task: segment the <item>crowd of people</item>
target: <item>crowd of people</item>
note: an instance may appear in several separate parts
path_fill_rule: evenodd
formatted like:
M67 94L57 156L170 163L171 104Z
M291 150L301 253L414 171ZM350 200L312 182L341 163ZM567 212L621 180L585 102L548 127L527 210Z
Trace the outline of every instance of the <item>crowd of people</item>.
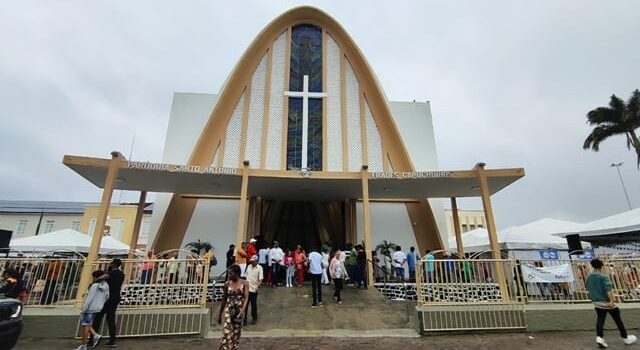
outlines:
M236 249L235 245L230 245L226 255L227 279L223 287L223 296L218 315L218 323L223 325L222 337L220 343L220 349L236 349L241 335L242 326L247 325L249 312L251 316L251 323L256 324L258 320L257 300L261 286L276 288L280 287L291 288L303 288L305 279L310 280L312 297L311 308L315 309L322 308L325 302L323 295L323 286L334 284L333 299L339 306L343 303L342 292L346 281L351 281L355 287L366 288L366 255L362 245L357 245L348 250L333 246L330 241L318 248L312 247L308 251L298 244L294 248L282 250L278 241L274 241L269 244L258 237L243 243Z

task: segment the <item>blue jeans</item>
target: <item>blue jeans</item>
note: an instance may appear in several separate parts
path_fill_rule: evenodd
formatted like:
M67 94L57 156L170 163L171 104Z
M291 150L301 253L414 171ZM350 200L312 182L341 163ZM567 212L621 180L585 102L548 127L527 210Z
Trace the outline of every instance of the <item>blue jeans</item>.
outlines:
M293 265L289 265L287 266L286 275L286 285L292 285L293 278L295 273L295 266Z
M404 268L402 267L395 267L395 276L400 279L404 279Z
M153 269L149 269L147 270L143 270L141 276L141 283L144 284L150 284L153 274Z

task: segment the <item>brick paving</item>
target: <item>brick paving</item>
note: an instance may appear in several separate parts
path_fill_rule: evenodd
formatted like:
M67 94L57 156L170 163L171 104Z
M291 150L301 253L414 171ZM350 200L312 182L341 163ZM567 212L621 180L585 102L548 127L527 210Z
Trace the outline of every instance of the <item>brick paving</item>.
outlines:
M507 350L512 349L522 350L524 349L541 350L560 349L564 350L581 349L596 349L594 332L580 332L513 333L485 334L451 334L413 338L330 338L326 337L306 338L251 338L241 339L240 350L258 349L289 350L300 349L311 350L329 349L333 350L344 349L354 350L375 349L396 349L400 346L406 349L444 350L463 349L472 349L476 350L491 349ZM181 350L185 349L202 350L218 349L218 339L182 338L157 338L155 339L121 339L119 349L154 350ZM15 349L34 350L73 349L78 346L78 341L68 340L22 339ZM640 345L625 346L615 332L610 331L605 334L610 349L640 349Z

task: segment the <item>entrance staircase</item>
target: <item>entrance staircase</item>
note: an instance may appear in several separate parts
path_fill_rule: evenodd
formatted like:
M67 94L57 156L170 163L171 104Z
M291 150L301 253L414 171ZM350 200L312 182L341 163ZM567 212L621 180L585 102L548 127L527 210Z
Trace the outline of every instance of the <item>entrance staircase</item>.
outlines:
M308 282L301 288L272 287L262 286L259 292L258 301L258 320L256 325L251 325L251 317L249 312L249 324L243 328L243 336L382 336L418 336L414 328L415 304L411 302L399 302L385 300L379 292L373 288L361 290L351 286L345 287L342 294L343 304L338 304L333 298L333 285L322 286L324 305L318 309L311 308L312 301L311 286ZM220 326L215 324L210 335L216 338L220 333ZM216 321L219 303L215 303L212 319Z

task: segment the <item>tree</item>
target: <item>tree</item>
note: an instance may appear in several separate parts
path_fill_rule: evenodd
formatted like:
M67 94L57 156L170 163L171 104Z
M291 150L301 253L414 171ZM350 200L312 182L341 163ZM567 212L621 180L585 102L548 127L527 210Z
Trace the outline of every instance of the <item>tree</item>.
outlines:
M207 242L203 242L199 239L196 241L190 242L185 245L185 248L188 248L193 250L197 250L199 255L200 255L202 251L206 251L208 249L213 249L213 247L211 243Z
M600 143L611 136L622 134L626 136L628 149L634 148L637 158L637 165L640 170L640 140L635 132L640 126L640 91L636 89L626 103L621 99L612 94L608 107L599 107L588 112L586 117L589 125L595 127L585 140L583 146L583 150L591 149L598 152Z

